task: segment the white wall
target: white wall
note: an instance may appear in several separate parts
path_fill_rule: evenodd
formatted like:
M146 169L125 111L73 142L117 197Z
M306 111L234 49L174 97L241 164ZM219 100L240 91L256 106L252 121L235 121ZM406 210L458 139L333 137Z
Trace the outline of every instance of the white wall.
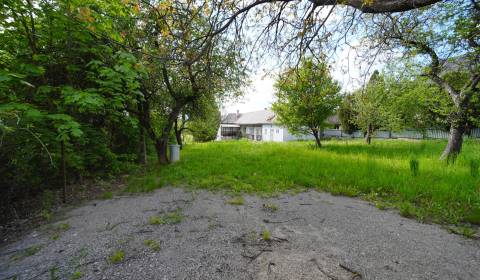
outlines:
M262 125L262 140L265 141L282 142L283 138L284 128L281 126L276 125L272 124L266 124Z
M288 141L305 140L312 140L314 139L313 135L309 134L301 135L293 135L287 130L289 129L284 128L283 137L283 141Z

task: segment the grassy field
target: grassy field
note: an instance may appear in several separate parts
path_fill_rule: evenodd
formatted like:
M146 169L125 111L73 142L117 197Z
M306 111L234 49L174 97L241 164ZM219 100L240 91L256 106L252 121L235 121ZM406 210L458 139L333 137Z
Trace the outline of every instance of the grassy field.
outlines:
M146 174L132 177L129 184L129 191L149 191L165 185L178 185L215 190L225 190L235 193L256 193L262 195L270 195L288 191L300 191L308 188L326 191L336 195L359 196L375 203L380 209L394 207L399 209L401 215L416 218L423 221L457 224L464 222L480 223L480 177L478 173L478 164L480 160L480 141L466 141L463 151L453 166L438 160L446 141L375 140L370 146L356 140L332 140L324 143L324 147L316 150L311 142L271 143L258 143L243 141L220 142L188 145L182 152L182 161L172 165L151 168Z

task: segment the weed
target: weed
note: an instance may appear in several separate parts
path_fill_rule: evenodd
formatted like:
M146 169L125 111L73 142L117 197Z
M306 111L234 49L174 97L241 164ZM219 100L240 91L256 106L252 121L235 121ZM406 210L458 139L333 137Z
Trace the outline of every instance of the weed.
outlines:
M156 251L160 251L160 245L158 241L153 240L149 239L145 239L147 240L143 240L145 241L143 242L145 246L149 247L151 250Z
M149 219L149 224L152 225L159 225L164 224L164 223L163 219L159 216L151 216Z
M55 266L54 266L49 269L49 280L57 280L61 279L56 275L56 273L58 270L59 269Z
M45 209L43 209L40 214L43 219L47 221L51 220L51 215L52 215L50 211Z
M470 172L471 176L475 178L478 177L479 173L479 170L480 164L478 160L471 159L470 162L469 167L470 165Z
M55 193L50 190L45 190L42 194L42 207L43 209L48 211L52 210L55 202Z
M463 226L451 226L447 228L450 232L461 235L468 238L475 238L476 234L476 231L473 229L471 227L462 225Z
M53 239L51 240L58 240L60 238L60 234L58 233L54 233L51 238Z
M123 261L125 256L125 255L124 251L120 250L118 250L113 253L113 254L108 257L109 262L113 264L115 264Z
M70 224L66 223L62 223L58 225L57 228L60 231L66 231L70 229Z
M411 173L413 176L417 176L419 173L419 161L416 159L410 159L410 169Z
M405 203L400 204L399 209L400 211L400 215L407 218L411 218L415 217L415 210L414 206L411 203L407 202L403 202Z
M464 221L473 224L480 225L480 209L476 208L478 209L471 210L469 214L464 218Z
M263 204L262 207L263 210L269 212L274 212L278 211L278 206L275 204Z
M228 203L226 204L235 205L244 205L245 202L243 197L239 196L237 197L232 198L226 202Z
M35 246L31 246L25 249L20 251L13 255L11 257L12 260L17 261L22 259L26 257L32 256L39 252L41 249L42 248L41 245L33 245Z
M110 191L106 191L102 194L101 198L104 199L112 199L113 197L113 193Z
M355 197L359 196L360 192L360 191L352 187L342 186L337 186L337 187L330 189L331 194L334 195L341 195L349 197Z
M75 271L74 271L70 277L70 280L77 280L82 278L83 276L82 272L78 270L77 270Z
M387 208L387 204L383 202L379 201L375 203L375 207L379 209L380 210L386 210Z
M180 211L178 210L177 210L172 212L164 214L165 215L159 216L151 216L149 219L149 224L152 225L171 225L180 223L182 221L183 217Z
M261 236L262 234L262 239L265 241L270 241L271 239L271 232L267 230L263 230L265 231L262 231Z

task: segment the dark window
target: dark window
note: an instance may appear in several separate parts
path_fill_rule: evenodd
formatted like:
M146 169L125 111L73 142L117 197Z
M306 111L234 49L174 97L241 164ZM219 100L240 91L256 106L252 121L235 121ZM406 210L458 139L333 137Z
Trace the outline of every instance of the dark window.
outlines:
M237 127L222 127L221 130L221 135L224 136L238 136L239 132L239 128Z

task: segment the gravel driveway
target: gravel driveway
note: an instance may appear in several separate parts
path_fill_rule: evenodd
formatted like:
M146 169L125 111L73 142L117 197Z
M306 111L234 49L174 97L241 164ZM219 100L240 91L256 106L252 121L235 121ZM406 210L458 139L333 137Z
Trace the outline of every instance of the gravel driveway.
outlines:
M204 191L190 192L180 188L164 188L152 193L92 202L61 214L57 222L37 229L21 239L0 249L0 279L480 279L480 242L449 233L437 225L422 224L402 217L393 211L381 211L361 200L334 196L313 191L293 195L288 194L266 199L253 196L244 196L244 205L234 205L227 203L231 198L223 194Z

